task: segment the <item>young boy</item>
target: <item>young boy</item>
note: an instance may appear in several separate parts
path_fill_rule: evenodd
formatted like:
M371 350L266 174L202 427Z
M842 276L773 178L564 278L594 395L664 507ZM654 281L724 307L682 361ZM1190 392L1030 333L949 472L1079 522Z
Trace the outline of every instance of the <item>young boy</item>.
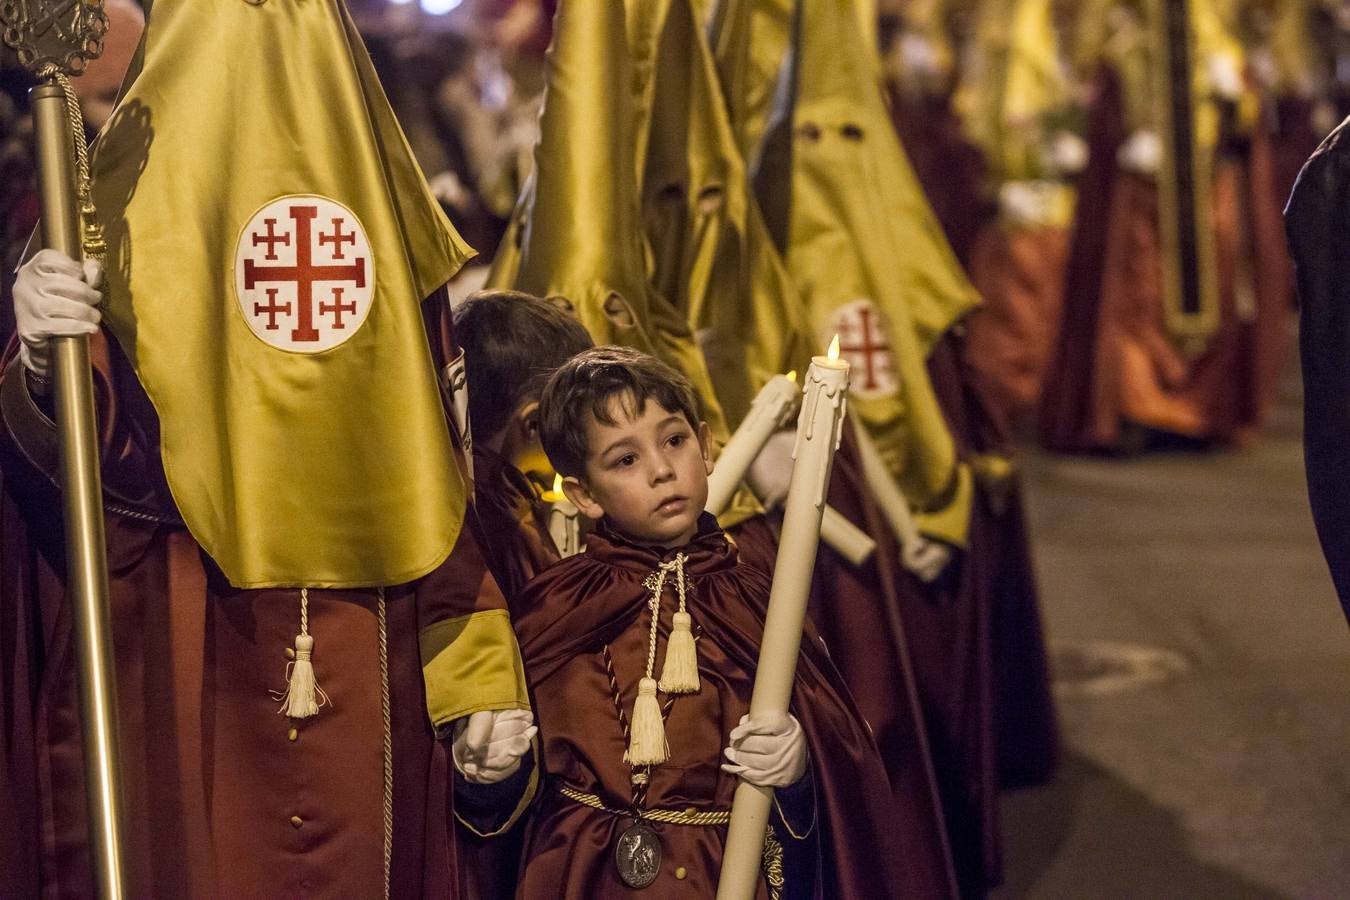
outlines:
M559 562L528 585L517 607L515 622L539 719L546 779L528 826L518 892L520 898L622 898L648 887L660 898L711 898L716 891L731 802L738 778L775 789L775 802L764 847L760 897L906 897L906 849L888 840L888 786L875 745L815 638L804 639L791 715L749 721L747 715L770 584L764 571L738 565L735 548L704 510L710 466L707 427L699 421L689 383L653 357L611 346L583 352L558 369L544 389L538 418L542 442L572 502L597 524L584 553Z

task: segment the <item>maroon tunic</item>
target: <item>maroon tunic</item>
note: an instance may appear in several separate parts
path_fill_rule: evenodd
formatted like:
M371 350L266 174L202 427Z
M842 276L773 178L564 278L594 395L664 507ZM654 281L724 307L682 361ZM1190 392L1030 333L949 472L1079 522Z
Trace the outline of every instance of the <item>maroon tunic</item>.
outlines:
M630 709L646 662L648 591L642 582L663 561L661 556L602 530L589 538L587 552L552 567L531 585L516 624L539 715L545 767L554 786L544 789L529 829L521 897L635 897L615 877L612 859L615 837L631 820L568 800L556 790L560 784L601 797L610 809L625 810L630 804L629 769L622 761L625 742L614 708L602 650L609 647L624 709ZM809 633L803 642L792 709L806 732L815 782L821 865L807 896L836 898L947 897L943 872L894 841L896 813L878 750L817 639ZM645 807L668 809L727 809L737 781L717 768L729 732L747 708L769 589L769 575L758 567L737 565L737 550L716 527L708 527L684 550L694 589L689 610L699 630L700 693L674 699L666 728L672 760L655 768ZM711 897L719 870L725 827L671 826L662 831L667 861L656 897ZM686 867L686 879L670 877L675 866ZM796 896L802 887L789 876L788 889Z
M1068 250L1068 231L1052 226L1019 228L992 221L984 227L974 246L969 262L970 278L985 302L965 320L964 358L968 373L981 382L980 393L991 403L990 414L999 418L999 429L1011 433L1018 423L1033 420L1041 397L1045 374L1056 346L1062 313L1064 268Z

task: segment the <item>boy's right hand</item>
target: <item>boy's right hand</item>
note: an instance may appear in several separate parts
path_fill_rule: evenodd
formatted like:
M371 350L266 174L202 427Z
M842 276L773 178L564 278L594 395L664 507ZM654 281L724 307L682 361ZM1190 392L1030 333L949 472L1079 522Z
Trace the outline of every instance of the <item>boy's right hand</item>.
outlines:
M509 777L519 768L521 759L528 750L537 732L530 710L492 710L476 712L455 721L452 748L452 759L457 770L470 782L482 784L498 783Z
M97 333L101 319L100 304L102 294L95 288L101 279L102 269L96 260L86 260L82 265L57 250L43 249L19 269L13 291L17 331L21 341L20 355L24 366L37 377L47 378L50 366L50 338L67 337Z
M746 714L729 736L729 746L723 751L727 761L721 765L721 769L759 787L784 788L796 783L806 772L808 754L804 732L798 720L790 714L779 714L752 718Z

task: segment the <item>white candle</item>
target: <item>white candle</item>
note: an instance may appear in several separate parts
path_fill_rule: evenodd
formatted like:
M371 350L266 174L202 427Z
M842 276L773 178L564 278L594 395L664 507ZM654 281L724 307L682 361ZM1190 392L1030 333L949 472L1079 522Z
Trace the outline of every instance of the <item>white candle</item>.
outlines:
M855 566L859 566L872 556L877 544L873 538L832 507L826 505L821 526L821 540Z
M581 552L580 513L576 506L568 500L562 490L562 475L556 475L552 491L544 492L543 499L551 505L547 516L548 530L561 557L565 558Z
M934 543L921 534L909 504L863 425L855 418L853 422L855 436L864 479L874 500L895 534L900 546L902 564L923 581L933 581L940 573L951 556L948 552L935 557L932 552Z
M709 478L709 493L705 509L715 516L720 516L730 502L753 462L759 456L770 437L788 424L798 399L797 376L793 373L775 376L759 391L748 413L722 451ZM854 565L861 565L876 549L875 541L841 514L827 506L822 524L820 539Z
M705 509L714 515L720 515L729 503L749 468L773 434L788 424L798 398L798 387L795 381L795 373L773 377L757 394L748 413L723 449L708 480L709 493Z
M840 440L849 376L848 363L838 359L838 340L836 336L828 357L814 357L805 379L793 469L750 707L750 716L787 713L791 697L833 457ZM772 790L741 782L736 789L717 895L718 900L753 900L760 877L764 836L772 801Z

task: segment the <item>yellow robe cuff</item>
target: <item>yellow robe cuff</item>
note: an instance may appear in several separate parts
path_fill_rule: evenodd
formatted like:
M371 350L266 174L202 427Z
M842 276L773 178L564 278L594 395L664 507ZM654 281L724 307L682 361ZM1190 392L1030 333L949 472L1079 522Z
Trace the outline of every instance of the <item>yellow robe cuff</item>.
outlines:
M968 541L968 533L974 496L974 479L969 465L963 461L957 464L954 485L941 502L941 507L915 512L916 523L921 533L928 537L936 539L960 549L965 549Z
M458 718L484 710L530 709L523 664L508 613L505 609L490 609L439 621L421 629L419 640L428 711L433 726L439 730Z

